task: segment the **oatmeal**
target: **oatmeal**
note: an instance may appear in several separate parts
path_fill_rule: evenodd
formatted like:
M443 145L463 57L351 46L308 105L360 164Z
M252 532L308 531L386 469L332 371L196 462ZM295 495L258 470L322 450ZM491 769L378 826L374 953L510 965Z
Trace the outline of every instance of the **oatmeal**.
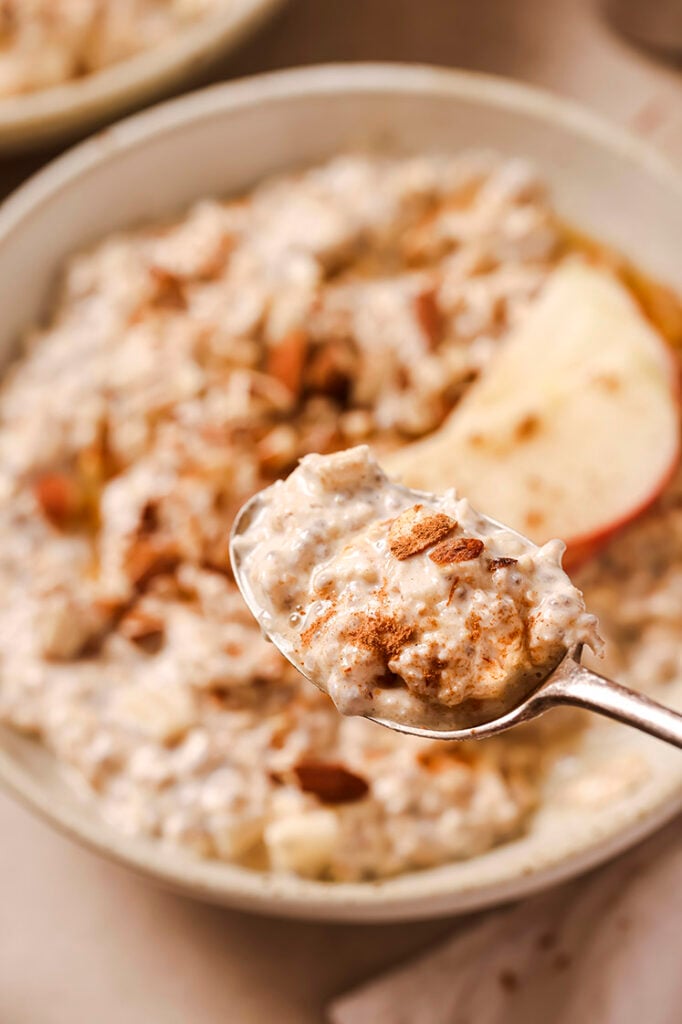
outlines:
M541 183L525 164L478 154L395 159L351 155L264 183L242 199L201 202L176 222L115 235L70 260L45 325L32 331L0 394L0 719L42 741L111 826L209 856L341 881L380 877L474 855L521 833L540 798L545 770L554 756L544 723L489 743L453 745L400 736L357 718L345 718L262 638L228 571L227 543L232 516L248 497L292 470L302 456L369 442L376 453L392 452L437 428L531 306L567 248ZM669 489L655 508L617 538L577 581L603 624L614 675L628 685L654 684L679 671L681 546L655 540L660 525L682 539L682 506Z
M0 0L0 98L49 88L100 70L137 53L165 43L185 27L225 5L229 0L98 0Z
M478 514L452 490L441 497L416 493L389 481L364 445L335 455L308 455L288 478L263 491L244 531L234 542L234 551L250 591L262 611L259 622L304 673L330 695L342 713L384 719L432 729L464 727L497 717L518 703L570 651L585 643L599 650L595 619L586 613L583 599L561 568L562 541L551 541L539 548L521 536Z

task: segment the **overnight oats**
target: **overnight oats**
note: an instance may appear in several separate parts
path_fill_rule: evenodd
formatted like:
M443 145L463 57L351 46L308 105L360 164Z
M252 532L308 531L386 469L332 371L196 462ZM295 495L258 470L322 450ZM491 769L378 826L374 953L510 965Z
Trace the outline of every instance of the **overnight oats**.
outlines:
M46 745L71 781L114 828L209 857L330 880L377 878L476 855L525 832L545 792L545 780L572 725L560 715L487 742L452 744L401 736L359 718L344 717L262 637L229 572L228 545L232 517L249 497L294 470L300 457L368 444L386 470L408 445L424 443L491 371L511 334L521 329L555 274L576 251L599 260L561 226L536 175L523 162L467 153L454 156L387 157L351 155L261 184L243 198L202 201L178 220L111 236L69 262L45 324L32 330L0 393L0 720ZM681 674L682 507L679 478L661 486L659 498L592 553L574 578L606 639L606 673L635 688L659 685ZM636 296L672 342L678 337L678 307L670 296L648 290ZM519 433L518 444L540 443L529 427ZM612 259L610 267L631 288L625 269ZM603 377L615 404L622 393ZM462 579L476 566L461 562Z
M441 497L414 492L390 482L364 445L332 455L307 455L291 476L263 491L234 547L234 555L261 612L260 625L303 672L325 690L342 713L383 719L429 729L462 728L498 717L519 703L569 653L586 644L600 650L595 618L586 613L583 599L560 566L564 545L555 539L540 547L478 513L452 490Z
M0 98L27 93L55 86L91 74L145 50L152 49L169 41L189 25L229 4L232 0L0 0Z

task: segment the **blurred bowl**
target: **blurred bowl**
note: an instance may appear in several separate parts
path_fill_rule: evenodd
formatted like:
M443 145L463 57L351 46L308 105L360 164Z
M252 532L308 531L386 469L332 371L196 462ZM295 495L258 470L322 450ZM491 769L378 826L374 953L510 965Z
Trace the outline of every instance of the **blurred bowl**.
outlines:
M42 90L0 99L0 152L14 152L49 144L63 137L75 136L125 111L159 97L198 75L221 55L236 47L286 0L229 0L225 10L213 13L180 30L177 35L160 46L143 51L94 73Z
M682 55L682 6L678 0L658 0L653 4L642 4L640 0L607 0L606 12L613 25L632 41L668 57L679 60Z
M288 71L215 87L164 105L112 127L54 162L11 197L0 211L0 351L7 362L22 331L44 313L56 272L66 255L117 228L172 215L200 196L239 192L273 172L325 158L350 146L379 146L405 151L491 147L505 154L525 155L541 166L563 218L632 256L643 269L679 288L682 284L679 241L682 236L682 181L664 160L645 144L565 102L522 85L478 75L400 65L345 65ZM676 750L620 726L595 722L588 747L610 746L616 753L636 751L650 771L643 784L617 796L607 805L581 809L546 801L532 821L529 834L474 859L375 883L331 884L259 872L224 863L204 861L153 842L116 833L67 784L53 758L35 742L6 729L0 731L0 779L17 796L54 825L98 851L172 887L211 901L269 913L318 919L371 921L414 918L468 911L517 898L596 865L648 834L682 807L682 759ZM682 678L669 686L665 699L682 707Z

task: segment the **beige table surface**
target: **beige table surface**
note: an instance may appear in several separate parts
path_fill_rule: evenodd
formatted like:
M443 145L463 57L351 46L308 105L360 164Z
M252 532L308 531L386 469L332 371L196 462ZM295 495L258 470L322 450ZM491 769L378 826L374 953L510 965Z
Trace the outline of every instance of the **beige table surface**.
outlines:
M0 794L0 1024L280 1024L320 1024L327 998L424 946L453 927L448 921L402 925L362 927L295 923L259 918L207 907L164 892L72 845ZM650 137L682 165L682 72L648 58L614 35L599 15L597 0L293 0L289 8L241 52L224 63L216 79L295 64L354 59L413 60L498 72L547 86L571 96ZM46 159L36 155L0 163L0 195L6 192Z

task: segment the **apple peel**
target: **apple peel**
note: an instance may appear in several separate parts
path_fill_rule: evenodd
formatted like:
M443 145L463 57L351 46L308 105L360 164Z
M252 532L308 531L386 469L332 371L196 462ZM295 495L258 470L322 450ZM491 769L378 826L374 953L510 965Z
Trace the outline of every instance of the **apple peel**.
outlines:
M454 485L475 507L540 543L557 536L567 543L566 563L573 566L593 554L619 529L641 513L655 500L672 476L680 454L679 365L672 351L642 313L626 288L611 273L580 260L566 260L554 272L526 318L504 344L484 375L475 383L438 432L384 459L385 470L411 487L440 492Z

